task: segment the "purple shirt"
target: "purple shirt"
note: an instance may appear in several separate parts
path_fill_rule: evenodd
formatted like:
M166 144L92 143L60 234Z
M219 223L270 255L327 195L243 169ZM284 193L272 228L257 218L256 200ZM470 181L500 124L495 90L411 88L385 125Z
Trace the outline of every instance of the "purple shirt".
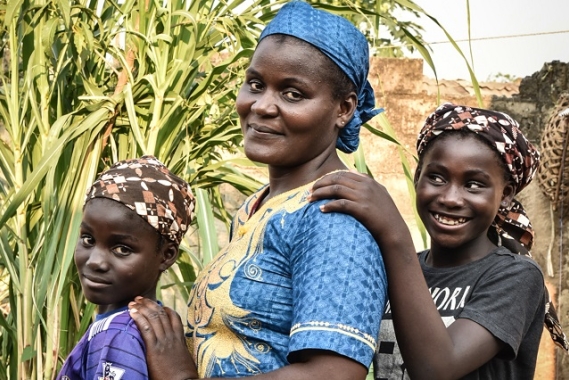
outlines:
M56 379L59 380L113 380L148 379L148 372L145 355L145 347L137 327L127 311L123 310L116 310L112 312L98 316L97 321L93 323L69 355Z

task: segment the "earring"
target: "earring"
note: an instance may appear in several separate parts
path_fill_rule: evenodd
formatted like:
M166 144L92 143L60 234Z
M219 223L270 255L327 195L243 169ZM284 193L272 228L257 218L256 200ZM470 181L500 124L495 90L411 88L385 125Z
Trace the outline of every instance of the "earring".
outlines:
M506 201L504 199L501 203L502 208L503 207L506 207L510 204Z

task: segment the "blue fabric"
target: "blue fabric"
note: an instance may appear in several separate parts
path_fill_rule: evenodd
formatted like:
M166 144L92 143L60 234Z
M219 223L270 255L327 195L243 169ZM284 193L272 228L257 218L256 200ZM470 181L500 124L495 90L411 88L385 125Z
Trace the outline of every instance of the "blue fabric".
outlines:
M231 242L199 275L190 294L186 333L188 345L193 352L200 378L219 377L243 377L272 371L287 365L290 352L306 349L320 349L332 351L369 366L372 358L386 299L387 285L384 266L378 246L368 231L352 217L337 213L324 214L318 209L321 202L307 203L306 196L313 183L306 185L268 200L257 212L253 213L255 205L268 189L264 188L249 198L238 212L233 221Z
M346 19L322 10L317 10L307 3L300 1L293 1L283 6L273 20L266 26L261 35L260 40L267 36L274 34L283 34L292 36L312 44L339 66L356 86L358 97L358 106L352 118L345 127L341 129L337 142L337 148L347 153L355 151L359 144L359 133L361 125L384 110L382 109L374 109L375 105L374 91L367 79L369 68L369 50L367 41L362 33Z
M114 314L128 310L128 306L126 306L119 308L105 313L97 314L95 317L95 321L99 321L108 317Z
M127 379L148 380L148 372L145 354L145 347L139 331L134 322L127 311L120 311L93 323L69 355L56 379L60 380Z

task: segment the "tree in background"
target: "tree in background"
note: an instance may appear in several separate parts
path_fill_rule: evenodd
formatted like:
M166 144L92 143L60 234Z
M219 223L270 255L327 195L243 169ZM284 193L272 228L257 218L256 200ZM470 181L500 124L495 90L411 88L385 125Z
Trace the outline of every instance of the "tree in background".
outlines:
M195 279L195 274L218 250L214 219L229 221L218 186L225 182L247 195L259 186L258 182L241 171L236 164L248 163L243 158L225 159L224 153L240 153L242 137L233 105L245 66L264 24L273 17L281 1L255 0L246 2L202 0L143 1L47 0L1 0L0 5L0 51L2 62L0 72L0 379L52 379L64 359L92 320L95 306L84 301L73 262L85 190L99 172L115 161L151 153L192 184L198 201L197 220L193 239L184 242L178 264L164 279L179 299L187 299L188 285ZM318 6L350 17L383 20L406 35L394 34L393 39L421 46L415 29L408 30L389 14L379 14L374 2L365 1L352 3L342 2ZM389 12L397 5L413 11L412 1L387 1ZM365 163L356 152L356 164L365 171ZM385 137L382 131L372 131Z

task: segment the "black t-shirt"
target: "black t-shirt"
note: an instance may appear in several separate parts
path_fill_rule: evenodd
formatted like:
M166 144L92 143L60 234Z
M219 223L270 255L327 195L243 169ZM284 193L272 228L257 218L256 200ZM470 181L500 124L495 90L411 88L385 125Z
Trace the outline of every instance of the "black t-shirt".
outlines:
M540 267L530 258L512 253L507 249L499 247L484 258L462 266L450 268L432 268L424 263L429 251L419 252L419 258L424 275L434 301L444 322L447 327L458 318L464 318L472 320L484 327L508 346L506 350L462 379L533 379L539 344L543 328L545 309L544 280ZM388 302L381 326L379 343L374 361L374 375L376 380L392 380L409 379L395 339L390 307Z

